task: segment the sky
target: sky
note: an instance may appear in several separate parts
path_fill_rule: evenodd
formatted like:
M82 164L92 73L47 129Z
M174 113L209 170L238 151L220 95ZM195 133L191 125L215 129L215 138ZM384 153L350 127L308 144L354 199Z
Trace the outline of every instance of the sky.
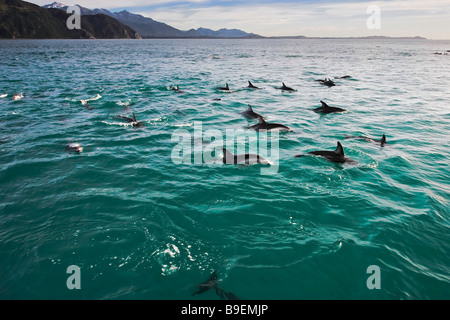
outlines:
M58 0L67 5L77 4L91 9L98 8L104 8L114 12L125 10L148 17L182 30L196 29L202 27L217 30L223 28L234 28L265 36L292 36L301 35L313 37L335 37L388 36L398 37L407 36L419 36L437 40L446 39L450 40L450 0L398 0L372 1L350 0L339 1L335 0L321 0L317 1L307 0L215 0L99 0L95 1L81 0ZM40 5L51 3L55 0L27 0L31 2Z

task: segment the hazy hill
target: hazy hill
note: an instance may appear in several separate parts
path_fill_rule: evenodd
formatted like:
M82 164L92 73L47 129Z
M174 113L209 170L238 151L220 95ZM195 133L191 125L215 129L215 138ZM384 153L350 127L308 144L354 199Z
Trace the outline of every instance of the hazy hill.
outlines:
M235 29L221 29L217 31L204 28L193 29L186 31L179 30L166 24L138 14L131 13L125 10L120 12L111 12L105 9L90 9L80 6L82 16L83 15L93 15L101 13L109 16L134 29L144 38L239 38L258 37L260 36ZM56 2L43 6L46 8L57 8L65 11L68 7L60 2Z

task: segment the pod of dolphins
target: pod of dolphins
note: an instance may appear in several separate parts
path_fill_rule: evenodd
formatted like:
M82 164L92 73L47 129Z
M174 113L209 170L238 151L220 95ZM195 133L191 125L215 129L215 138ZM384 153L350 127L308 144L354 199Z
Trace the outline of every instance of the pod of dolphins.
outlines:
M255 119L259 122L246 128L258 131L264 130L269 131L293 131L285 125L277 123L266 122L266 118L253 110L252 106L248 104L248 109L239 113L250 119ZM245 154L237 155L233 154L224 148L222 148L223 154L223 164L240 164L244 165L259 164L270 164L270 161L256 154ZM336 150L319 150L297 155L294 157L299 158L305 155L312 155L322 157L330 161L338 163L348 163L353 164L357 162L346 157L342 144L338 140ZM312 110L320 114L342 113L348 111L338 107L329 106L325 101L320 101L321 106ZM375 139L363 136L345 136L345 139L356 139L368 141L378 144L383 147L386 143L386 137L384 133L381 139ZM126 121L134 127L139 128L144 127L144 123L137 120L135 113L133 112L131 117L120 115L117 117ZM81 153L83 148L80 144L74 143L66 145L66 151ZM324 85L330 87L336 85L334 81L329 78L314 80ZM291 92L297 91L282 82L282 86L275 89ZM219 86L214 89L224 92L232 92L227 82L223 87ZM260 90L261 88L248 81L248 89ZM178 93L185 93L177 86L170 86L171 90ZM346 75L341 77L335 77L335 79L348 79L352 76ZM82 100L82 104L85 104L87 100ZM97 100L100 97L96 97L91 100ZM222 99L212 99L219 102Z
M266 122L266 118L254 111L252 106L248 104L248 109L239 113L250 119L254 119L259 120L257 124L247 127L247 129L252 129L257 131L266 130L292 131L290 128L282 124ZM223 161L224 164L268 164L269 161L256 154L249 154L235 155L223 148L223 152L224 156ZM322 157L330 161L338 163L345 163L354 164L357 162L347 157L346 156L342 145L338 140L336 149L331 151L323 150L313 151L306 153L306 155L312 155ZM313 111L321 114L342 113L348 111L338 107L329 106L325 101L320 101L321 105L320 107L313 109ZM383 133L383 137L379 140L363 136L346 136L345 139L359 139L376 143L383 147L386 143L386 137ZM317 81L326 86L331 87L336 85L334 81L328 78L323 79L316 80ZM283 81L282 86L275 89L292 92L297 90L287 86ZM227 82L225 87L216 87L216 90L227 92L232 92ZM253 89L262 89L256 86L249 80L246 88ZM348 79L352 76L346 75L341 77L334 77L337 79ZM305 154L300 154L295 157L299 158L305 155Z
M207 280L200 284L196 285L197 290L191 294L194 296L201 294L212 289L221 299L234 300L240 300L236 295L219 287L217 271L215 269ZM282 124L266 122L266 118L260 114L254 111L252 106L248 105L248 109L239 113L248 119L255 119L259 122L246 128L258 131L265 130L292 131L290 128ZM294 157L298 158L308 155L321 157L336 163L356 163L356 161L346 157L342 144L338 140L336 150L320 150L307 152L306 154L299 154ZM244 165L261 164L270 164L270 162L257 154L243 154L237 155L230 152L224 148L222 148L224 164L240 164ZM314 109L312 111L323 114L338 113L346 112L346 110L338 107L329 106L325 101L320 101L321 106ZM383 147L386 143L386 137L384 133L381 139L375 139L363 136L345 136L345 139L356 139L368 141L378 144ZM120 115L116 117L126 121L134 127L139 128L144 126L143 121L138 121L134 112L131 117ZM80 153L83 151L83 147L77 143L71 143L66 146L66 151ZM333 86L336 84L331 80L327 78L324 80L315 80L327 86ZM283 81L282 86L275 89L292 92L297 90L287 86ZM232 92L227 82L224 87L217 87L214 89L226 92ZM256 86L250 80L246 88L258 90L263 89ZM177 86L171 86L171 90L178 93L185 93ZM342 77L336 77L336 79L347 79L351 76L344 76ZM212 99L219 102L222 99ZM5 141L0 141L1 144Z
M228 292L219 287L218 282L218 276L215 269L208 279L204 282L196 286L197 290L192 294L193 296L201 294L213 288L217 294L221 299L236 300L240 300L233 292ZM258 131L261 130L269 130L292 131L290 128L284 125L275 123L268 123L262 115L254 111L252 106L248 105L248 109L239 113L249 119L257 119L259 123L246 128ZM245 154L237 155L233 154L224 148L222 148L223 154L223 164L265 164L269 163L266 159L256 154ZM312 155L322 157L330 161L338 163L356 163L356 161L346 157L342 144L338 140L336 150L321 150L308 152L306 155ZM338 107L333 107L320 100L321 106L312 110L315 112L325 114L346 112L346 110ZM356 139L368 141L384 146L386 143L386 137L384 133L381 139L375 139L363 136L345 136L345 139ZM335 86L335 82L327 78L324 80L315 80L327 86ZM228 82L225 87L216 87L217 90L231 92ZM296 91L282 83L282 86L276 89L288 91ZM249 82L247 88L254 89L262 89ZM342 77L337 77L337 79L347 79L351 76L344 76ZM306 154L301 154L294 156L298 158L302 157Z

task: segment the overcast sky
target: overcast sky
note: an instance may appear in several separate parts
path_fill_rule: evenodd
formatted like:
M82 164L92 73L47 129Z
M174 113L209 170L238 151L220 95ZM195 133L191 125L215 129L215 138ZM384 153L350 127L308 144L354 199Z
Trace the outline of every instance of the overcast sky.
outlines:
M124 10L139 14L170 25L181 30L202 27L216 30L222 28L235 28L265 36L299 35L324 37L385 35L390 36L421 36L431 39L450 39L450 0L430 0L426 1L412 0L370 1L348 0L344 1L328 0L311 1L305 0L220 0L216 1L208 0L187 0L183 1L169 0L100 0L96 1L80 0L59 0L68 5L78 4L88 8L104 8L114 12ZM54 0L28 0L39 5L50 4ZM374 6L379 7L379 15L374 11L368 10Z

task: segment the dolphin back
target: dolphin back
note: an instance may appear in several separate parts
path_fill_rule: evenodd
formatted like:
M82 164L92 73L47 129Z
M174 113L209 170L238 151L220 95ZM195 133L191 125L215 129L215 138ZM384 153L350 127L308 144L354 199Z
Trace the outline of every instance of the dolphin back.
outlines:
M199 294L201 294L207 291L212 288L216 288L218 284L217 281L218 277L216 272L215 269L208 279L204 282L198 285L197 286L198 290L192 294L193 296Z
M223 163L228 164L234 164L236 162L235 155L230 152L224 148L222 148L223 154Z

